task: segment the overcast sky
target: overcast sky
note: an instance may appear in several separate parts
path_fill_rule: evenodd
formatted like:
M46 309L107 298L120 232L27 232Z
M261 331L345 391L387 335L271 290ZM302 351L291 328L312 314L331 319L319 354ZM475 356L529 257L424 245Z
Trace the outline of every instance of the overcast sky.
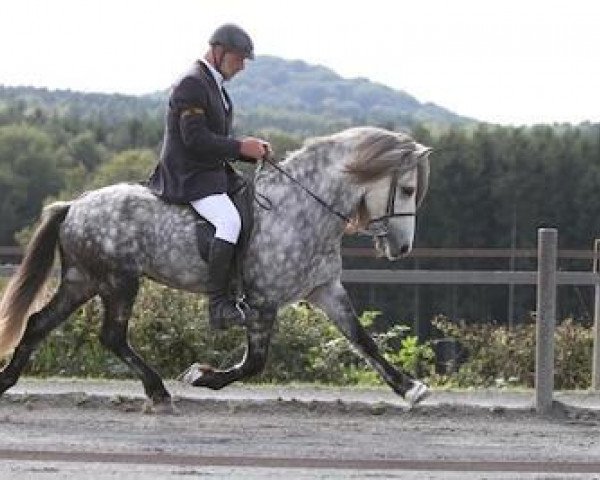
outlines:
M592 0L367 0L2 0L0 36L0 84L42 86L54 89L141 94L167 88L190 63L203 54L212 29L224 22L237 22L253 36L257 54L267 54L326 66L345 77L363 77L409 93L422 102L433 102L459 114L491 122L516 125L538 123L600 121L600 2Z

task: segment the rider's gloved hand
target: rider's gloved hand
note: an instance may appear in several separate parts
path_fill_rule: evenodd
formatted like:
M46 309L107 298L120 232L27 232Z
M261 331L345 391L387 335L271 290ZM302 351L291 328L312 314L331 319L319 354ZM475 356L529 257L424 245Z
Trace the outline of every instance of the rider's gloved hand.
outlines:
M272 150L270 144L264 140L253 137L246 137L240 140L241 145L240 150L241 155L248 158L252 158L256 160L260 160L268 154L272 154Z

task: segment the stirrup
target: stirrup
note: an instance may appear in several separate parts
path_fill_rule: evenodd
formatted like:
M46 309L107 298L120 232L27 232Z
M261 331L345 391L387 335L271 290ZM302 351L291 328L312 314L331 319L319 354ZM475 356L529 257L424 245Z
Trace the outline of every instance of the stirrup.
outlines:
M242 318L242 324L246 325L247 323L247 319L246 314L243 308L243 303L236 301L235 303L235 307L239 313Z
M235 305L242 316L243 320L246 325L250 322L256 321L261 317L258 311L250 306L245 300L245 296L241 296L236 300Z
M234 326L247 327L247 317L246 313L238 303L232 300L227 300L215 306L209 306L209 323L212 328L218 330L224 330Z

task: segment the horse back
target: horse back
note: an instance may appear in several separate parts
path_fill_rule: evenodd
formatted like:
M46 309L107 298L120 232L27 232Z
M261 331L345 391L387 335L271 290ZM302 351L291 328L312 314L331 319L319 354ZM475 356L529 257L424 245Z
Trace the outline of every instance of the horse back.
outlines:
M72 202L69 211L61 228L60 237L61 250L66 261L80 265L90 272L116 272L123 271L138 275L146 275L168 285L180 288L195 289L197 284L205 281L206 267L199 254L196 239L197 216L186 206L165 203L142 185L118 184L88 192Z

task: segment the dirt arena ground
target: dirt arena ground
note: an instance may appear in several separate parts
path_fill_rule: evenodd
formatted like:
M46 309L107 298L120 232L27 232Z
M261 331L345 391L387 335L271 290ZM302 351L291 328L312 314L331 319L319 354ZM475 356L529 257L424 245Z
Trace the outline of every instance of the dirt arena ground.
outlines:
M145 409L141 385L137 382L119 382L24 379L0 398L0 479L58 479L67 478L118 479L231 478L235 479L314 478L417 478L472 479L479 478L600 479L600 395L586 392L555 394L556 408L551 415L539 416L533 408L533 392L511 392L496 390L468 392L436 392L422 405L410 410L388 389L337 389L283 386L266 387L234 386L215 392L169 383L179 414L160 416Z

